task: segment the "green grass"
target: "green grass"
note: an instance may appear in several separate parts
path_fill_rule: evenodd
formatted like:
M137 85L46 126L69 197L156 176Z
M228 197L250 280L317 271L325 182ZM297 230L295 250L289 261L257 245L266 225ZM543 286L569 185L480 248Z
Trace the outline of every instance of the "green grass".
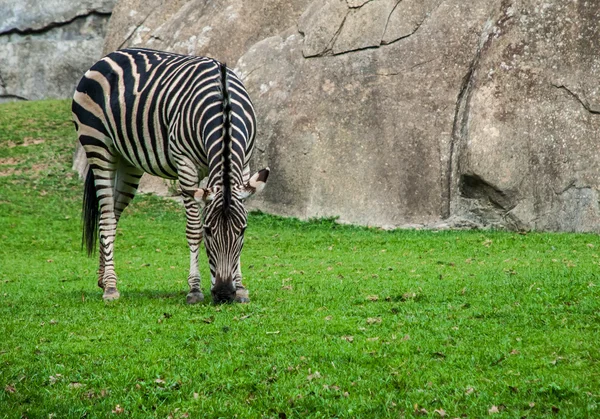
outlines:
M97 258L87 258L81 249L80 218L82 184L69 170L75 137L66 100L0 105L0 418L156 417L393 418L410 417L579 418L600 416L600 284L598 269L600 243L596 235L487 232L386 231L337 225L330 220L308 222L251 214L241 263L252 302L246 305L185 305L188 254L183 210L176 203L151 196L138 196L121 219L115 253L121 300L105 304L96 285ZM206 257L202 258L203 290L208 296Z

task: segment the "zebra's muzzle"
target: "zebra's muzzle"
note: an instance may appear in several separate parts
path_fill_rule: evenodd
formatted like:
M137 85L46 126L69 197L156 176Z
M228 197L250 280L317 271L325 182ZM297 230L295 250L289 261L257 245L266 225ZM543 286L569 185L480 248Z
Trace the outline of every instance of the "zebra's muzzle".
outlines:
M211 292L213 300L213 303L218 304L226 303L230 303L234 301L236 296L236 288L232 280L231 282L224 281L219 281L217 280Z

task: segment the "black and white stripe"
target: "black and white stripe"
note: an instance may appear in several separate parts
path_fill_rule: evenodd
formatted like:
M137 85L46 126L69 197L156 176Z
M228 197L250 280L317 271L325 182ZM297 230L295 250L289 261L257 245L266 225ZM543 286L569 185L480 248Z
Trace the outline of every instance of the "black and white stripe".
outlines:
M186 234L191 253L188 302L193 303L203 299L198 268L198 253L204 226L206 247L211 269L213 298L218 301L227 300L248 301L247 290L242 286L239 262L247 216L242 201L265 185L269 170L265 168L251 177L248 165L254 145L256 119L251 101L239 78L224 65L212 59L137 48L116 51L101 59L85 73L74 94L72 109L79 139L86 153L89 168L84 194L84 238L89 254L93 252L99 231L100 253L99 284L104 290L104 299L118 299L113 259L114 238L119 217L134 196L143 172L179 181L185 205L187 222ZM199 180L208 176L208 188L198 189ZM198 203L199 199L206 203L202 215Z

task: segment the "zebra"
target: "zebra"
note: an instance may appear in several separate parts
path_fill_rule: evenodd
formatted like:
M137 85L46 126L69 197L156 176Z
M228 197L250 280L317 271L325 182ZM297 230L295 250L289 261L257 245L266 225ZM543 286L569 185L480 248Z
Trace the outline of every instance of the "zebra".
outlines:
M85 152L89 169L85 181L83 201L83 240L89 257L99 243L98 285L103 289L103 300L114 300L120 297L113 260L116 229L121 214L135 196L143 172L169 179L178 179L186 215L186 236L190 252L189 291L185 299L189 305L203 301L198 264L199 249L203 238L209 262L213 302L249 302L249 293L242 283L240 260L247 220L247 212L243 204L246 199L264 188L271 169L265 168L250 176L249 163L255 142L256 119L252 103L241 81L231 69L214 59L139 48L126 48L110 53L96 63L84 74L73 95L72 112L78 138ZM207 187L199 188L199 181L207 177Z

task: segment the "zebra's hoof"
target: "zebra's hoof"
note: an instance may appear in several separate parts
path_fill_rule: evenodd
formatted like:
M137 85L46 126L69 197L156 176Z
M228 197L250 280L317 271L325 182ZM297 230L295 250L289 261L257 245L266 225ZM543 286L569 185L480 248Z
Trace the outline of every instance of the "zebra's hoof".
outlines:
M120 295L120 294L116 288L108 288L104 290L104 292L103 297L104 301L111 301L119 299Z
M243 288L239 288L236 290L236 294L235 301L239 303L248 303L250 302L249 293L247 289Z
M193 292L189 292L186 297L186 303L189 304L195 304L203 301L204 300L204 296L202 292L200 291L195 291Z

